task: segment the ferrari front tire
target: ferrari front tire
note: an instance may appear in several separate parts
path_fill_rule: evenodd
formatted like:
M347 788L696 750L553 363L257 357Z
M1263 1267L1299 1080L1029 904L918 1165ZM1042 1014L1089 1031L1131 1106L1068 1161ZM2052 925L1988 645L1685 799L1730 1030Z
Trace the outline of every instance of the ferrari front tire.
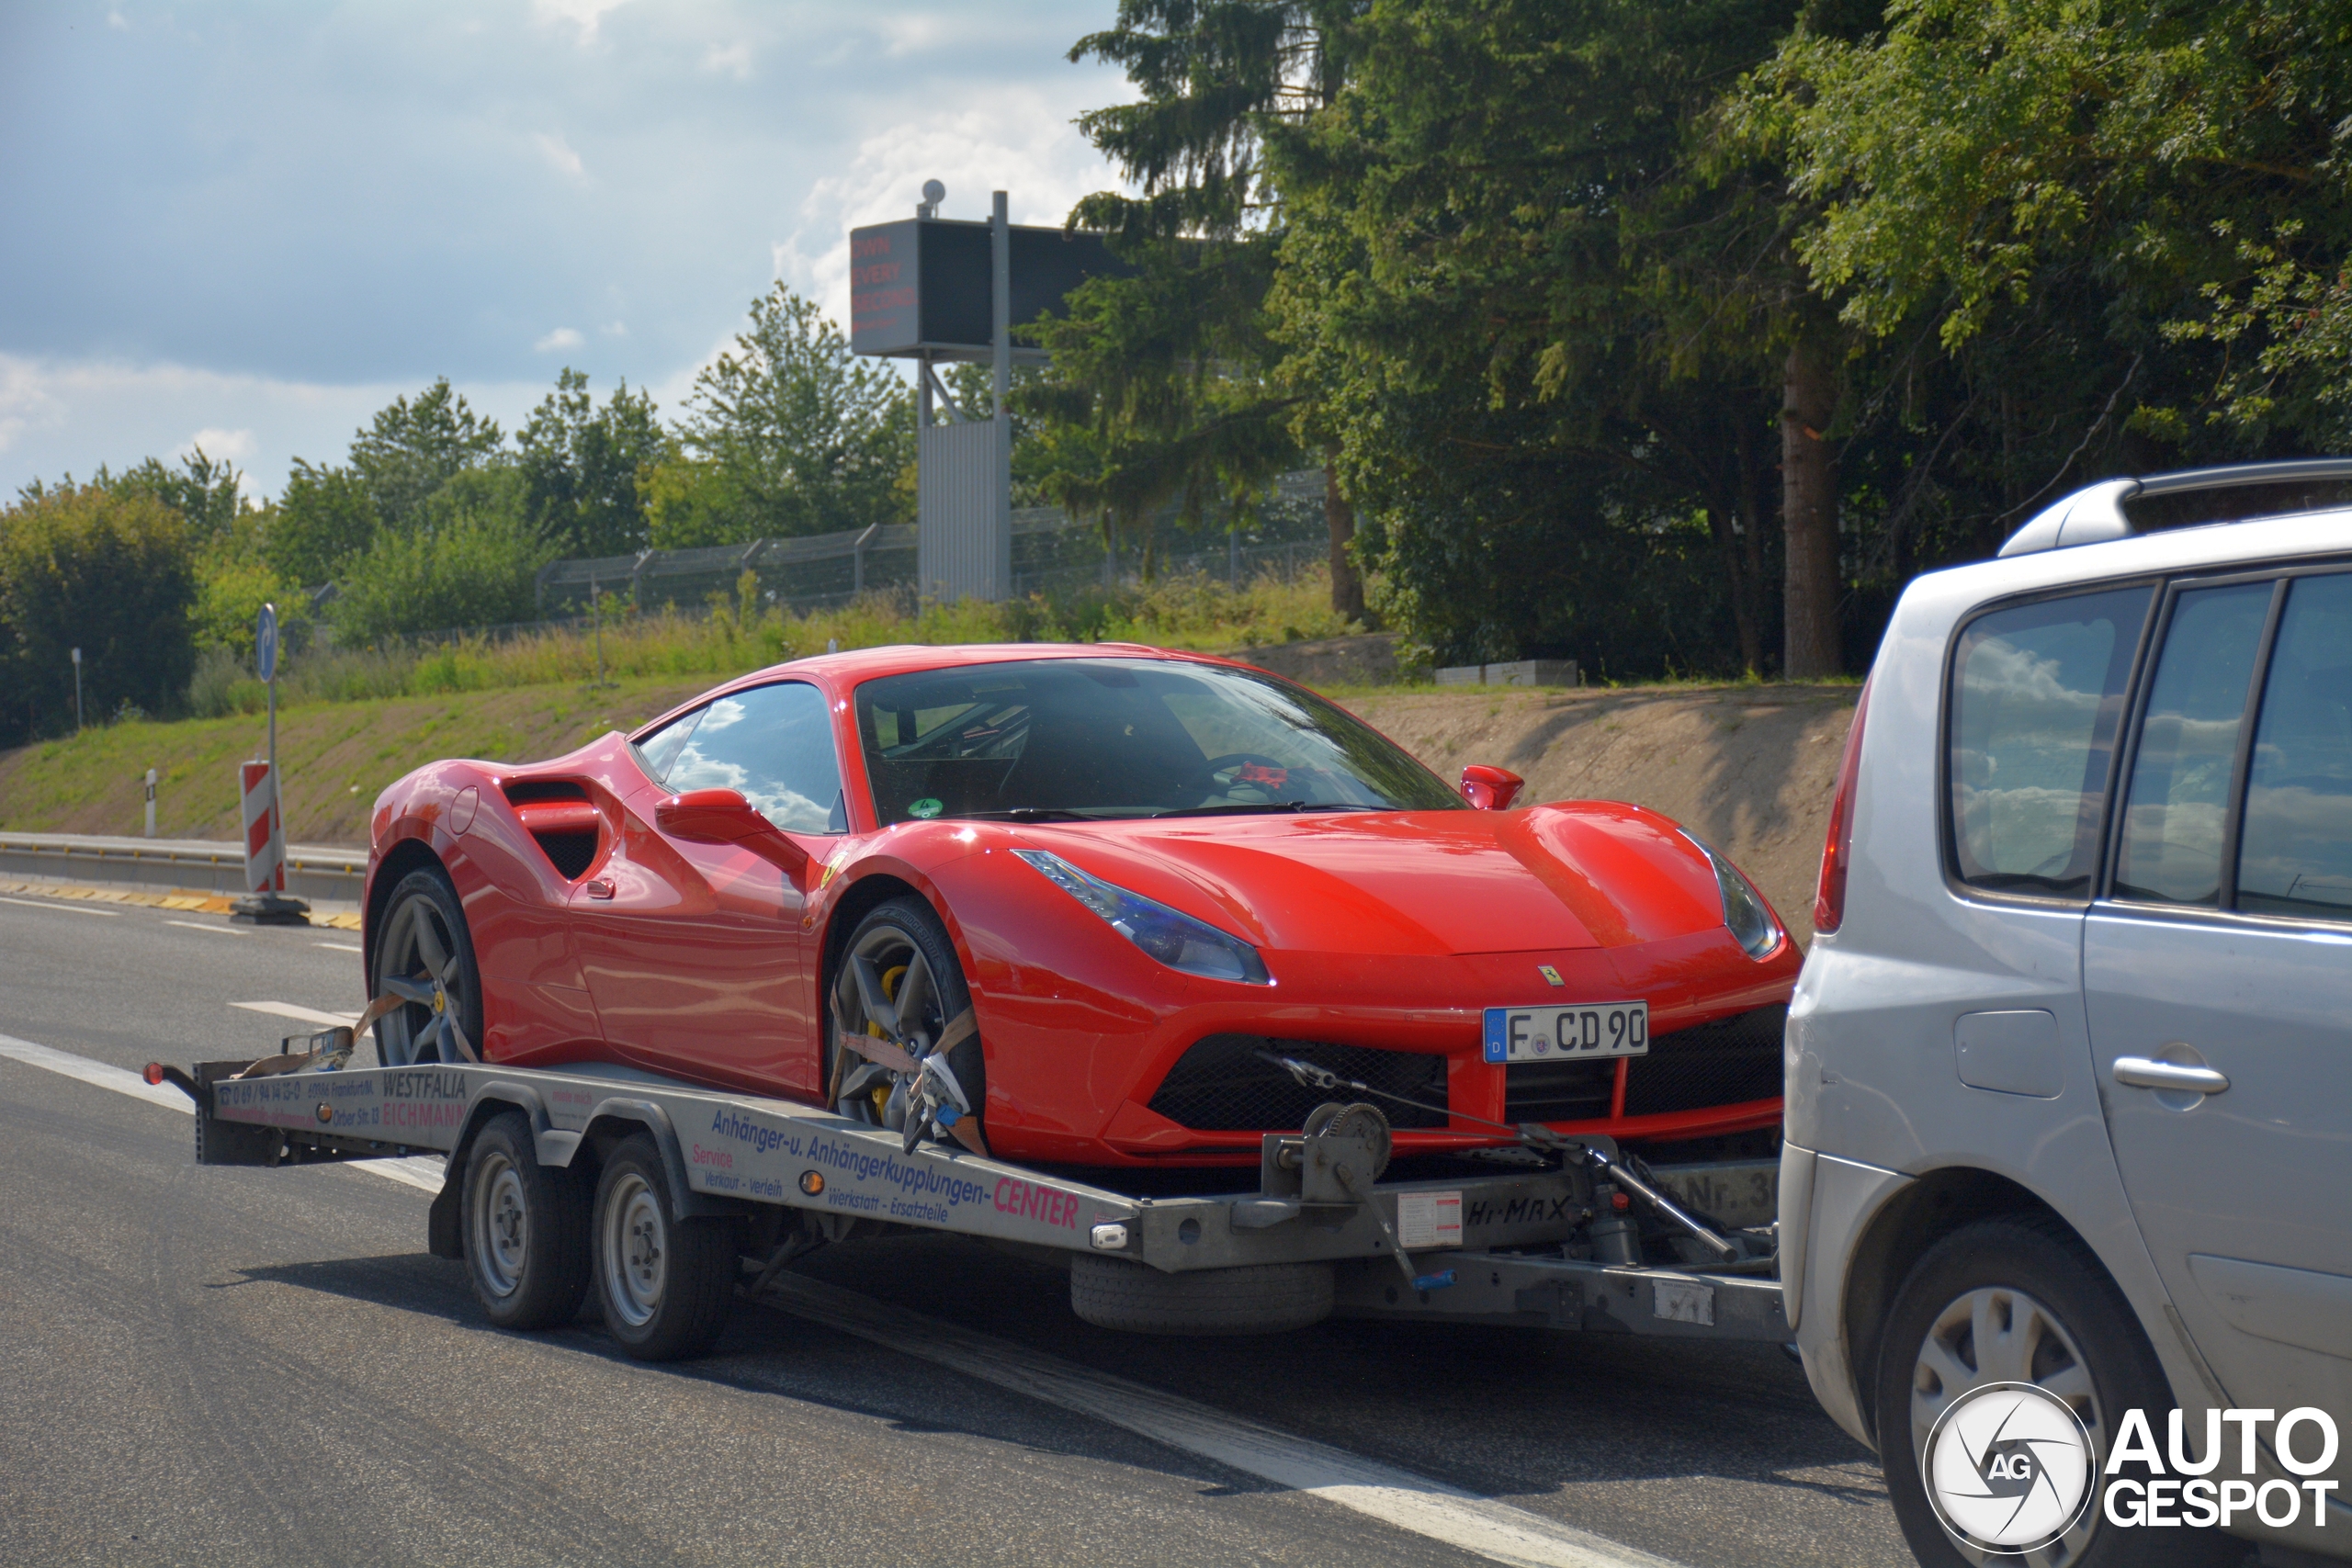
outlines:
M694 1358L707 1352L723 1330L732 1309L740 1248L740 1223L729 1217L675 1218L668 1177L651 1139L639 1135L624 1140L605 1161L594 1201L594 1281L607 1329L631 1359L662 1361Z
M929 904L918 897L903 896L879 904L858 921L844 945L831 987L832 1020L837 1032L886 1035L891 1032L867 1012L854 966L864 964L889 999L900 1034L922 1050L972 1007L969 988L947 930ZM853 1053L844 1059L835 1040L830 1078L838 1112L896 1130L902 1101L894 1097L887 1073L862 1071L865 1063ZM976 1034L967 1034L945 1053L945 1064L966 1097L975 1120L985 1120L986 1070L982 1043Z
M1089 1254L1073 1257L1070 1278L1071 1305L1077 1315L1094 1325L1128 1332L1177 1337L1227 1337L1282 1332L1308 1326L1330 1315L1335 1299L1334 1270L1329 1263L1253 1265L1167 1273L1136 1261Z
M465 1257L475 1292L490 1321L498 1327L529 1331L561 1325L576 1315L584 1299L589 1275L588 1204L575 1172L539 1165L530 1127L520 1112L506 1112L492 1118L475 1136L469 1150L461 1190Z

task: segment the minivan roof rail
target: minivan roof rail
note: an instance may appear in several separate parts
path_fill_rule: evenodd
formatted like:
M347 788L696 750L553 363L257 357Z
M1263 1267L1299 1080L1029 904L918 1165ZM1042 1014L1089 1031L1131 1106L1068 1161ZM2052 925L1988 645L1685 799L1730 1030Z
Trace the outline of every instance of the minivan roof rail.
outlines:
M2098 481L2065 496L2032 517L2009 536L1996 554L2005 558L2126 537L2170 528L2227 523L2352 505L2352 458L2335 457L2241 464Z

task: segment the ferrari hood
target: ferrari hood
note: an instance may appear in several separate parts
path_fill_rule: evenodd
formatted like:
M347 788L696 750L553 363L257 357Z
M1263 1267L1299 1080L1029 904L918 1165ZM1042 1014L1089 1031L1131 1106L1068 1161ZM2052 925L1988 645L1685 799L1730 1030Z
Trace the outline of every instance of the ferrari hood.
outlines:
M1611 947L1679 935L1722 924L1720 899L1706 863L1664 817L1611 803L1578 803L1506 813L1482 811L1246 816L1022 829L1018 837L1103 877L1273 948L1307 952L1426 955Z

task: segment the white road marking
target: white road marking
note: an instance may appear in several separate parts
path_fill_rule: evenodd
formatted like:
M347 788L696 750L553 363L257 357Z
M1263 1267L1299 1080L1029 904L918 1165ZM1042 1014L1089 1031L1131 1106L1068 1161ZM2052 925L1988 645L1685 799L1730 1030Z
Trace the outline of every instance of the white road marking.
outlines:
M9 897L0 897L0 903L45 910L114 918L122 914L119 910L85 908L75 904L31 900Z
M1215 1409L1193 1400L902 1309L850 1291L787 1273L778 1278L759 1299L786 1312L1197 1455L1496 1562L1534 1568L1677 1568L1665 1559L1540 1515Z
M366 1170L375 1175L437 1195L444 1186L447 1164L443 1156L420 1155L399 1158L391 1157L346 1161L350 1168Z
M321 1010L279 1001L233 1001L227 1004L231 1007L315 1024L322 1028L355 1025L359 1016L356 1012L346 1014Z
M771 1284L761 1299L779 1309L1013 1392L1098 1420L1492 1561L1524 1568L1679 1568L1673 1562L1556 1520L1307 1438L1296 1437L1167 1392L896 1307L859 1293L787 1273ZM147 1085L136 1073L0 1034L0 1055L187 1112L194 1108L176 1088ZM443 1163L428 1156L348 1162L352 1166L431 1193L442 1190Z
M139 1074L60 1050L0 1034L0 1055L191 1115L195 1105L183 1091L170 1085L148 1085ZM413 1156L403 1158L385 1157L340 1162L350 1168L433 1193L442 1190L446 1162L436 1156Z
M232 937L249 937L251 932L213 925L186 920L167 919L162 923L173 926Z
M356 954L364 953L364 950L361 946L332 942L322 942L313 943L314 947Z
M193 1103L181 1090L169 1085L148 1085L141 1076L128 1070L14 1037L0 1035L0 1055L183 1112L193 1113Z

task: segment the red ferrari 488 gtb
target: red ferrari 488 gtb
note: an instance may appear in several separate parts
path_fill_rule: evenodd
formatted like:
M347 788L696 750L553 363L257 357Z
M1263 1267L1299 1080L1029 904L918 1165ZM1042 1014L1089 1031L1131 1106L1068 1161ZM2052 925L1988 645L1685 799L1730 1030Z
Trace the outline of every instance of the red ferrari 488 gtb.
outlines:
M1781 1118L1781 1028L1800 954L1764 899L1736 867L1666 818L1632 805L1579 800L1509 811L1515 776L1472 767L1458 793L1362 722L1299 686L1226 660L1109 645L879 649L798 660L729 682L640 729L532 766L444 761L403 777L376 802L365 910L368 988L408 998L377 1031L385 1064L475 1059L547 1066L594 1063L832 1107L842 1114L1016 1159L1086 1167L1257 1165L1262 1133L1296 1131L1325 1093L1301 1085L1287 1058L1379 1090L1401 1156L1511 1143L1494 1124L1531 1122L1652 1145L1771 1130Z

